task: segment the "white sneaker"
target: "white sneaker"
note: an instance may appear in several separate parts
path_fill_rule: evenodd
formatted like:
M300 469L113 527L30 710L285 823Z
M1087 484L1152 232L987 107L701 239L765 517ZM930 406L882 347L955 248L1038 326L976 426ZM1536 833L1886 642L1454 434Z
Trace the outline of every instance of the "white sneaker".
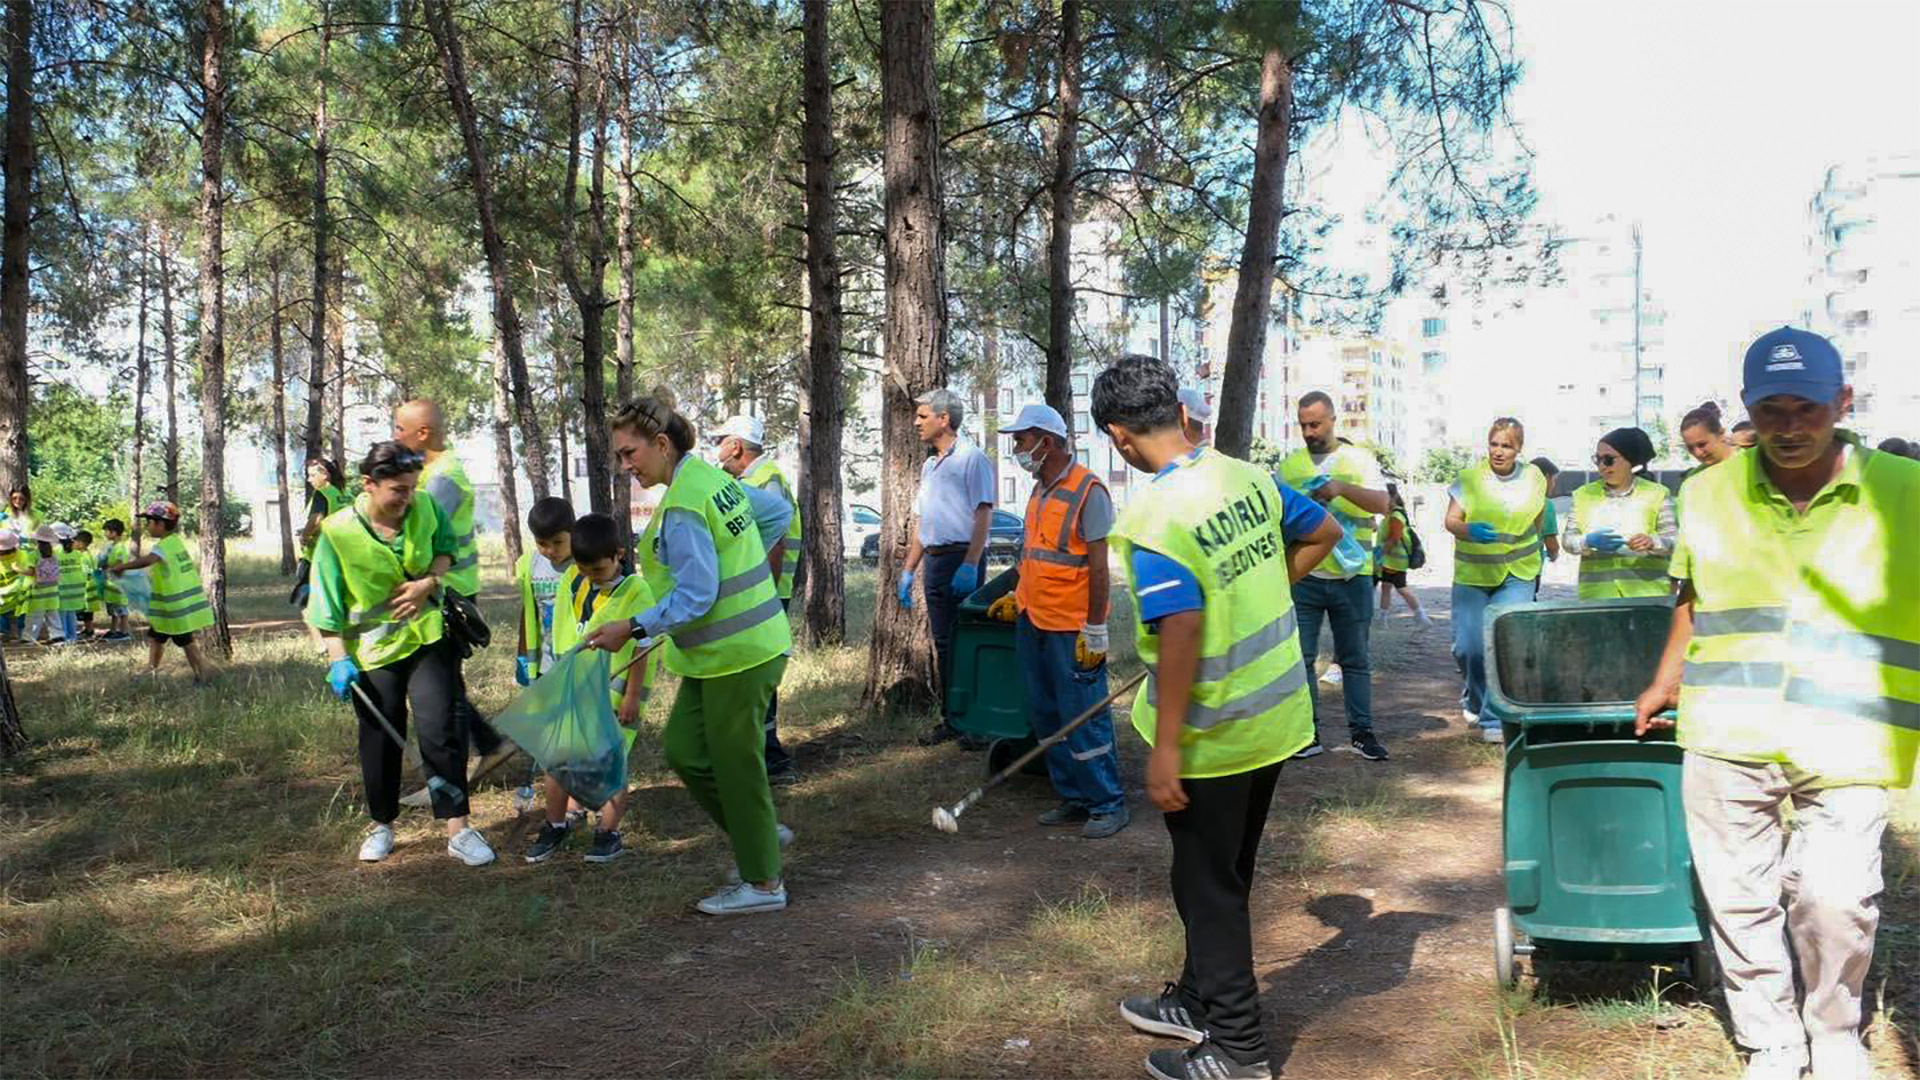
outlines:
M783 824L776 824L776 830L779 848L783 852L792 844L795 835L791 829ZM725 878L726 884L730 886L739 885L743 880L737 864L728 867Z
M783 910L787 905L787 893L783 883L771 891L763 891L752 885L744 882L724 889L698 902L696 906L699 911L711 915L742 915Z
M1479 730L1481 742L1490 743L1502 743L1504 738L1502 728L1499 724L1491 725L1482 724Z
M471 827L467 827L449 839L447 850L449 854L471 867L483 866L494 861L496 857L494 851L480 832Z
M1417 614L1416 618L1419 629L1425 630L1433 627L1433 619L1423 610Z
M1815 1044L1811 1048L1812 1080L1872 1080L1873 1070L1869 1054L1864 1046L1854 1039Z
M1749 1058L1742 1080L1799 1080L1804 1070L1807 1059L1806 1051L1797 1047L1786 1047L1754 1052Z
M365 862L381 862L391 854L395 843L395 833L390 824L376 824L359 849L358 860Z
M1469 725L1478 725L1480 721L1479 715L1469 710L1463 708L1461 714L1463 721Z
M1320 677L1320 681L1332 685L1340 685L1343 681L1343 672L1339 665L1331 665Z

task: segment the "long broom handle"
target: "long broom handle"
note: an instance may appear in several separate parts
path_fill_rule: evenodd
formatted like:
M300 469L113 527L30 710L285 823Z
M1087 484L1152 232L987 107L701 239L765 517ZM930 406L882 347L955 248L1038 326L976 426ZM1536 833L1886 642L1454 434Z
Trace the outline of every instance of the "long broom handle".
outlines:
M1054 746L1062 742L1076 730L1144 680L1149 671L1143 669L1097 703L1091 706L1058 730L1040 741L1033 747L974 789L949 809L952 815L957 818L993 788Z

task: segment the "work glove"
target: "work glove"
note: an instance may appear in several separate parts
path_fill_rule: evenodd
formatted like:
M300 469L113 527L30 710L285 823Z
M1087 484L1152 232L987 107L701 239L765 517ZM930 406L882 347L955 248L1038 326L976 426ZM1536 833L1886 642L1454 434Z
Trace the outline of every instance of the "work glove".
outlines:
M1084 623L1076 642L1075 649L1076 662L1084 670L1090 670L1104 663L1109 647L1109 634L1107 625L1103 623L1098 624Z
M1332 479L1328 474L1317 474L1308 480L1302 488L1303 492L1315 500L1324 504L1330 502L1338 496L1328 487Z
M976 564L964 563L955 572L951 580L951 587L955 597L964 598L976 590L979 584L979 569Z
M1012 623L1017 620L1019 609L1014 593L1008 593L997 599L990 604L986 613L989 619L1008 623Z
M1592 531L1586 534L1584 541L1587 547L1596 552L1609 553L1619 550L1624 544L1623 539L1611 528Z
M343 701L348 700L351 688L360 674L360 670L352 658L342 658L331 663L327 676L327 682L335 694Z
M1468 525L1468 532L1470 540L1477 543L1494 543L1499 535L1497 531L1491 524L1475 522Z
M526 655L518 655L516 659L516 683L522 687L530 686L534 678L532 658Z
M897 588L897 596L899 604L902 608L912 609L912 595L911 590L915 577L914 570L902 571Z

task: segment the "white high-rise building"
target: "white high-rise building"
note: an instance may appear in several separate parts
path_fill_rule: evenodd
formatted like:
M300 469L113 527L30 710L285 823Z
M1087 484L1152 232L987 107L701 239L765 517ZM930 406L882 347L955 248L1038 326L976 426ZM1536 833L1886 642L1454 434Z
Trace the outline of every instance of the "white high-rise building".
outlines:
M1822 187L1810 200L1808 252L1812 262L1805 319L1809 328L1830 338L1840 352L1855 393L1855 416L1849 423L1874 440L1888 436L1920 437L1920 155L1911 154L1830 167Z

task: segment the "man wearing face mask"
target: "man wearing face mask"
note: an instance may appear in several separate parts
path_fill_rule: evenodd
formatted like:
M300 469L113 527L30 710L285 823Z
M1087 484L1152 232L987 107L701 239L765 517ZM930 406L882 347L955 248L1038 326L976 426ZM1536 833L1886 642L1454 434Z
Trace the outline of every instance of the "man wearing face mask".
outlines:
M1107 695L1109 572L1106 542L1115 517L1108 490L1095 474L1074 460L1066 424L1053 407L1029 404L1004 431L1013 437L1014 461L1036 480L1026 509L1024 543L1016 591L995 601L988 613L1016 625L1016 653L1025 681L1029 713L1035 735L1043 739ZM1062 804L1038 817L1043 826L1080 826L1082 837L1096 839L1112 836L1128 825L1129 817L1119 776L1111 714L1104 710L1046 753L1048 773Z

